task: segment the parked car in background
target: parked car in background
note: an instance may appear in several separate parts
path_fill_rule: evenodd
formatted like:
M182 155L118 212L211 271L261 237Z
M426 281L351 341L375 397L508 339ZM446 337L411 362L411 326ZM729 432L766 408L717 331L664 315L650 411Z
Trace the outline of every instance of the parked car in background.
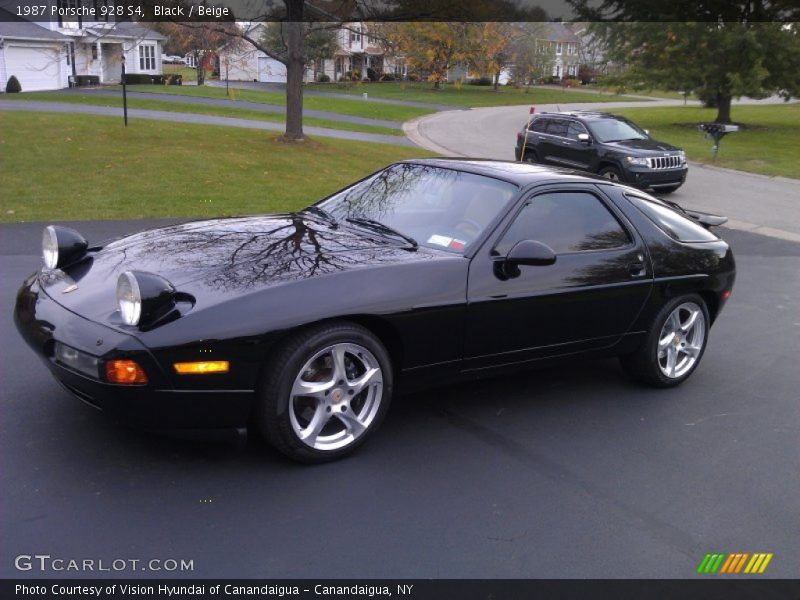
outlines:
M655 387L677 386L698 367L708 342L710 327L725 305L735 280L735 263L729 245L702 225L724 223L724 218L687 212L633 188L566 170L500 161L425 159L396 163L297 213L208 220L155 229L91 245L75 230L49 225L43 233L44 267L27 278L18 294L15 312L16 327L59 382L82 401L151 430L253 428L285 455L305 463L341 458L364 442L384 418L395 388L416 388L502 373L557 358L618 356L631 377Z
M624 117L602 112L574 111L576 112L541 113L529 121L517 135L515 153L517 160L558 166L596 173L611 180L662 193L670 193L676 190L685 182L688 170L685 153L679 148L652 138L647 131L642 129Z

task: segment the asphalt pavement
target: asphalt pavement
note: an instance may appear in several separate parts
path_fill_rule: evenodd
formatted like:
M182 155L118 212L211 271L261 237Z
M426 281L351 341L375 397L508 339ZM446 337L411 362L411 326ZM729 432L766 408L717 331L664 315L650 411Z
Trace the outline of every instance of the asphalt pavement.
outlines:
M735 230L722 230L735 249L739 274L731 300L712 330L703 363L689 381L677 389L657 391L636 386L624 378L615 361L577 363L470 384L440 388L396 399L378 435L348 460L310 468L290 463L262 444L240 449L228 445L172 440L130 430L71 397L55 383L14 329L11 312L18 283L37 266L41 224L0 225L0 333L3 341L0 475L2 486L0 577L92 576L73 572L15 572L14 556L41 553L68 559L167 558L194 560L190 577L450 578L539 578L692 577L707 552L773 552L774 557L763 577L798 577L800 561L800 451L800 376L796 367L800 346L800 244ZM72 223L92 241L143 228L149 222ZM119 572L102 575L158 576L164 573Z

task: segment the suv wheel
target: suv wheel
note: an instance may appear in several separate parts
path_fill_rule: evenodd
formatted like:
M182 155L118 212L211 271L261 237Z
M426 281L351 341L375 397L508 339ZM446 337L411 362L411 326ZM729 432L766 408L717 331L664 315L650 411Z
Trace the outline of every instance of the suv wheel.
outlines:
M536 152L532 150L527 150L524 155L523 162L534 164L538 164L539 162Z
M599 171L600 176L613 181L618 182L622 181L621 173L616 167L612 166L606 166Z

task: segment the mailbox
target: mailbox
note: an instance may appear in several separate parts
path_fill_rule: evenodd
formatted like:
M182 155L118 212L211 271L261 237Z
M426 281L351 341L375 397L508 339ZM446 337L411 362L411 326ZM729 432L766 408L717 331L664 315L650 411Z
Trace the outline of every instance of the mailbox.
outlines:
M731 124L713 123L701 123L698 127L698 129L704 132L704 137L707 139L711 139L715 142L712 148L712 157L716 158L719 149L719 145L722 138L729 133L735 132L739 130L739 126Z

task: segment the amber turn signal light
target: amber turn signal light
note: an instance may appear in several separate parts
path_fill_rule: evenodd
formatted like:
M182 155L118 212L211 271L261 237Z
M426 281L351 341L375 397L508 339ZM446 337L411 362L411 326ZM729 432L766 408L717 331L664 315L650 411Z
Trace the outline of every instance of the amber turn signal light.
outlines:
M145 384L148 380L146 375L142 368L133 360L113 360L106 362L105 368L106 378L109 382L119 384Z
M229 372L229 361L200 361L196 362L184 362L174 363L174 367L177 373L182 375L189 374L200 374L221 373L225 373Z

